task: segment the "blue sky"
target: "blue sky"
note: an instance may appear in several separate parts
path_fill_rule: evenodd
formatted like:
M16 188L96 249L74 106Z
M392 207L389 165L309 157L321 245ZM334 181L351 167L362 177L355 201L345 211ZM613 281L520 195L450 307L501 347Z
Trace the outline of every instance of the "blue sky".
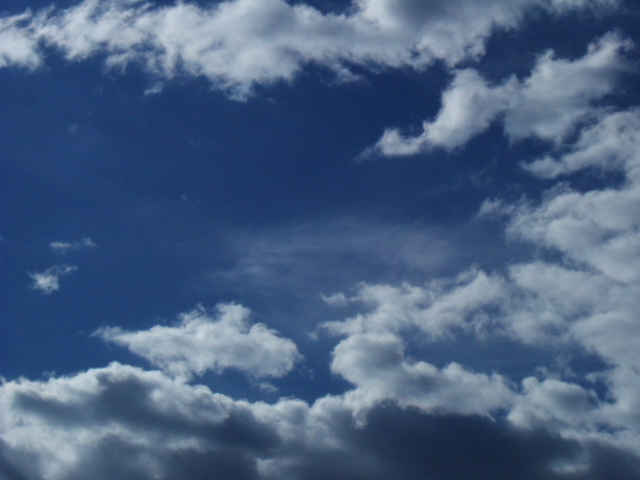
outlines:
M638 57L640 10L632 0L431 0L156 2L125 0L4 1L0 8L0 119L1 195L0 476L1 480L98 478L359 479L640 479L640 322L640 189Z

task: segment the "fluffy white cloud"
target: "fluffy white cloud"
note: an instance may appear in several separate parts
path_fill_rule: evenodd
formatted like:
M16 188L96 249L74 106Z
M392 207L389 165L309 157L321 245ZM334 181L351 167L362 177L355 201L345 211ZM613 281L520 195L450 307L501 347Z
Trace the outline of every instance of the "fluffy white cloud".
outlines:
M0 67L5 67L14 65L32 69L35 68L41 64L41 58L38 49L38 40L32 36L28 25L33 16L29 11L23 14L10 17L0 18Z
M34 290L38 290L47 295L59 290L60 286L60 277L66 276L78 270L76 266L66 265L60 265L56 266L53 266L47 269L43 272L29 273L29 276L33 279L32 287Z
M506 29L517 27L528 11L537 7L555 13L563 13L574 8L599 7L615 7L617 3L611 0L491 0L480 5L471 0L420 2L412 0L359 0L341 14L324 14L302 3L290 4L282 0L233 0L204 7L186 3L157 7L139 0L85 0L65 10L52 9L0 19L0 66L17 65L33 68L43 62L41 45L55 47L71 60L80 60L95 54L105 54L107 65L113 67L137 63L155 74L169 78L181 72L206 77L219 87L240 98L249 94L254 84L291 80L304 64L311 62L322 65L336 72L339 78L353 78L347 64L354 63L369 66L396 67L406 65L421 68L439 58L452 65L483 54L485 41L495 28Z
M560 191L553 194L538 208L520 208L514 218L509 231L512 236L535 242L562 252L571 260L599 271L616 281L636 283L640 278L640 239L637 232L640 201L640 186L634 186L620 190L607 189L583 194L571 191Z
M474 70L468 69L457 72L452 84L442 95L442 108L433 122L424 122L422 134L414 137L405 137L398 129L388 129L373 148L365 152L365 156L379 153L387 156L414 155L438 147L450 150L463 145L472 137L486 130L499 114L505 111L513 101L514 96L517 95L517 82L512 78L502 85L492 87Z
M148 330L130 332L117 327L102 328L94 334L105 340L125 347L148 360L151 364L176 377L190 379L194 374L201 375L208 370L220 372L229 368L237 369L255 378L284 376L289 372L300 357L297 347L291 340L280 337L277 333L260 323L249 325L250 310L235 304L218 305L216 317L212 317L201 308L180 316L180 323L175 326L155 326Z
M513 393L509 388L506 379L496 374L490 376L467 371L458 364L452 363L441 370L426 362L408 360L405 355L401 337L390 333L365 333L352 335L336 346L331 367L333 372L339 374L358 388L348 394L348 399L356 412L369 409L382 402L392 400L405 407L410 406L419 408L433 413L440 412L470 414L487 414L510 405Z
M558 142L574 129L577 123L586 119L598 112L594 107L595 102L614 91L623 72L631 70L631 65L624 58L623 53L633 47L631 42L614 33L606 35L589 46L587 54L583 57L573 61L554 58L553 52L548 52L539 58L530 76L522 83L518 98L512 107L505 112L504 129L511 141L534 137Z
M406 137L397 129L388 129L375 146L365 152L365 156L379 154L390 156L397 155L414 155L437 147L449 150L463 146L474 136L483 132L500 117L503 117L504 131L511 141L532 137L559 142L576 127L578 123L597 116L600 111L594 102L613 92L622 73L631 70L629 62L623 57L623 52L631 48L631 43L616 34L609 34L589 46L587 55L573 61L555 58L553 52L548 52L539 57L529 77L520 82L512 77L497 85L491 85L475 71L470 69L458 71L449 87L442 95L442 107L434 120L424 122L422 134L414 137Z
M624 171L627 178L635 183L640 182L640 154L636 148L640 140L640 109L634 108L627 111L615 112L604 115L594 124L580 132L579 137L569 151L557 156L548 155L522 166L535 176L549 179L571 174L589 168L595 168L604 172L617 171Z
M395 333L416 327L431 338L436 339L450 335L452 330L468 331L477 329L487 316L481 311L501 303L505 294L504 280L497 276L491 276L473 267L452 279L435 280L423 286L414 286L406 283L399 286L361 284L355 296L350 298L350 302L363 304L369 311L343 321L325 323L323 327L334 334L347 335L369 332Z

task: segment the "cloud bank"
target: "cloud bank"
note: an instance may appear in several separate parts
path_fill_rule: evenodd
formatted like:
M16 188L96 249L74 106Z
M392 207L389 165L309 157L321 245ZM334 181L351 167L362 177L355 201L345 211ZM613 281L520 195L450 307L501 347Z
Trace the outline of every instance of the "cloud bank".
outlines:
M16 66L35 70L43 65L47 47L57 50L69 61L80 61L94 55L103 55L106 67L122 69L133 64L165 80L181 74L206 77L215 86L239 98L245 98L255 85L292 80L306 64L318 64L334 72L338 79L354 79L351 64L373 69L406 66L421 69L439 59L451 65L483 55L485 42L494 29L515 29L531 11L542 10L558 15L581 9L611 9L617 6L616 0L493 0L479 4L470 0L424 2L384 0L357 0L342 13L325 14L302 3L290 4L282 0L233 0L204 7L189 3L161 7L139 0L87 0L64 10L53 8L0 18L0 67Z

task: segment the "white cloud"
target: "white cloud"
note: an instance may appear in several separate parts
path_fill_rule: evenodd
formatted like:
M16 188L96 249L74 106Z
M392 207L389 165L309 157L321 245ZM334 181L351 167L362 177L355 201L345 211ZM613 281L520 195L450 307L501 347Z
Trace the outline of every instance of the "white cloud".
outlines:
M509 419L518 426L535 427L550 427L559 424L584 424L589 418L593 418L597 396L594 391L585 389L577 385L552 378L547 378L541 381L533 377L529 377L523 380L523 393L509 413Z
M618 34L608 34L590 45L585 56L572 61L555 58L551 51L539 57L529 77L521 82L512 77L497 85L491 85L475 71L470 69L457 71L451 84L442 96L442 106L434 121L423 123L423 132L417 136L403 136L398 129L387 129L376 145L365 152L365 156L379 154L388 156L401 155L415 155L437 147L449 150L463 146L473 137L487 130L489 126L502 116L504 124L504 131L512 142L530 137L559 142L569 134L581 122L597 116L601 111L594 102L614 92L621 74L632 69L621 53L632 47L630 41L622 39Z
M60 286L60 277L66 276L78 270L76 266L64 265L60 265L56 266L53 266L47 269L43 272L29 273L29 276L33 279L32 287L34 290L38 290L47 295L59 290Z
M381 402L393 400L402 406L418 407L426 411L471 414L486 414L509 405L513 395L507 384L506 379L497 375L487 375L470 372L453 362L441 370L426 362L408 360L405 356L401 338L397 335L387 332L369 332L351 335L336 346L331 367L333 372L339 374L358 388L346 396L356 412L369 409Z
M472 415L484 401L489 406L496 405L495 378L471 374L454 364L440 371L421 364L388 374L419 378L426 388L417 391L425 401L430 397L443 407L435 416L410 408L400 409L385 401L372 406L359 424L354 424L353 391L341 396L327 396L311 404L296 399L282 399L273 404L235 400L200 385L189 385L160 373L114 363L106 367L43 381L16 380L0 385L0 474L9 478L46 478L52 480L73 480L86 478L88 471L94 479L133 478L144 480L171 478L209 479L212 471L240 480L248 479L308 478L312 472L317 479L352 478L356 473L372 480L382 480L400 469L416 478L429 478L453 471L472 479L474 474L496 472L496 466L510 465L519 473L536 480L549 479L545 466L552 461L570 463L584 452L586 475L603 467L572 440L563 440L541 431L513 430L490 419ZM559 403L582 397L573 387L545 382L538 388L553 392ZM608 456L601 460L605 465L619 467L632 457ZM490 465L468 465L466 461L475 455L493 459ZM537 412L543 412L550 399L541 398ZM533 397L537 388L531 381L526 394ZM498 480L513 478L508 468L505 475L492 476ZM451 409L466 412L462 417L445 413ZM414 460L410 454L419 442L419 455ZM527 461L518 461L518 450L525 451ZM397 385L406 389L403 377Z
M637 313L640 309L640 183L637 147L640 129L638 109L618 112L603 110L582 127L573 143L557 147L553 154L524 166L537 176L549 178L585 171L623 175L623 180L587 191L572 190L568 183L548 190L540 202L522 201L511 204L488 202L480 212L484 215L500 212L506 217L509 238L532 243L546 261L536 260L509 265L503 273L489 274L473 269L454 279L434 280L422 286L361 285L356 295L345 300L365 305L365 311L339 322L324 324L330 332L347 337L335 348L332 369L357 387L346 396L355 408L391 399L399 403L437 411L443 403L456 412L491 413L492 409L504 409L510 422L520 428L550 428L566 437L586 442L600 441L639 453L640 361L636 351L640 338ZM602 364L587 373L576 374L569 368L540 372L525 378L518 389L497 374L473 373L455 364L441 369L420 360L409 359L405 352L405 340L419 331L425 333L428 341L463 332L485 338L508 338L520 343L538 345L549 357L571 355L574 350L597 357ZM479 391L477 402L466 403L465 384ZM587 55L595 55L614 37L606 37ZM456 377L449 369L460 369Z
M621 72L630 71L631 67L621 54L633 47L631 41L622 39L618 34L608 34L590 45L585 56L574 61L569 61L555 58L553 52L548 52L539 58L531 74L521 85L520 97L515 105L506 111L504 124L505 132L512 141L535 137L558 142L574 129L576 124L595 114L594 102L615 91Z
M492 87L474 70L468 69L457 72L451 86L442 94L442 108L433 122L423 122L423 133L415 137L405 137L396 129L387 129L374 148L366 152L365 156L379 153L386 156L413 155L438 147L450 150L463 145L471 138L477 134L484 132L500 113L507 109L517 91L516 81L512 79L501 85Z
M353 77L346 65L355 63L367 66L397 67L406 65L421 68L440 58L451 65L483 55L485 41L495 29L515 28L530 10L539 7L559 15L573 8L614 7L618 4L611 0L508 0L491 0L480 5L471 0L425 2L380 0L358 0L342 14L324 14L302 3L292 5L282 0L234 0L205 7L184 3L171 6L157 7L139 0L87 0L65 10L52 9L0 19L0 66L19 65L34 68L44 62L42 45L58 48L69 60L77 61L101 53L109 67L121 67L135 63L162 77L170 78L180 73L207 77L216 87L224 89L239 98L246 97L256 83L267 84L281 80L290 81L305 63L316 63L333 70L340 79Z
M249 310L237 304L218 305L216 317L212 317L204 310L198 309L180 316L180 323L175 326L155 326L148 330L130 332L117 327L102 328L94 334L105 340L124 346L148 360L151 364L176 377L188 379L211 370L219 372L231 368L239 370L254 378L279 377L286 375L300 358L296 345L290 340L281 337L261 323L249 325Z
M340 335L349 335L369 332L396 333L417 327L431 339L437 339L451 335L454 330L464 331L480 329L486 315L482 310L502 303L506 294L504 282L499 276L491 276L480 270L473 268L452 279L434 280L421 287L405 283L399 286L363 284L359 286L357 294L348 301L363 304L369 311L343 321L325 323L323 327L332 333Z
M615 281L634 283L640 279L640 239L638 235L638 227L640 207L640 185L633 185L619 190L609 189L581 193L561 190L551 193L540 207L518 209L509 228L510 235L558 250L574 261L603 273Z
M26 13L10 17L0 18L0 67L17 66L32 69L36 68L42 63L38 49L38 40L34 38L28 25L32 18L32 13L28 11Z
M537 177L548 179L570 174L590 168L596 168L605 172L616 171L623 171L629 179L636 183L640 182L640 154L636 148L640 141L640 111L637 107L627 111L615 112L604 115L594 124L580 132L579 137L575 143L568 151L557 156L548 155L522 166Z
M88 237L84 237L80 241L70 242L55 241L50 243L50 247L54 252L59 253L67 253L68 251L79 250L86 248L91 248L96 247L96 243Z
M29 478L67 479L84 477L90 470L92 478L107 479L112 471L122 478L167 478L174 462L179 466L180 458L189 453L194 461L202 462L198 454L217 461L221 469L252 459L232 454L236 448L253 455L268 447L275 439L272 427L257 420L246 402L235 402L224 395L214 394L205 386L190 386L156 372L148 372L132 367L114 363L105 368L89 370L73 376L50 379L44 382L21 380L0 385L0 426L2 437L3 460L12 463L14 471L20 471ZM189 464L182 473L188 476Z

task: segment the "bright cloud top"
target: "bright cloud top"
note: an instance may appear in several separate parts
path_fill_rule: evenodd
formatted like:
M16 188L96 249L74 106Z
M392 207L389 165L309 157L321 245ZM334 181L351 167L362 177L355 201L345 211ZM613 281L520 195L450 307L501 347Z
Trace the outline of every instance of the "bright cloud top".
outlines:
M70 275L78 270L77 266L67 265L60 265L56 266L53 266L47 269L43 272L29 273L29 276L33 279L32 288L48 295L60 289L60 279L61 277Z
M164 78L170 78L181 72L208 78L217 86L240 98L250 93L253 85L291 80L305 63L316 63L334 71L339 78L348 79L354 77L347 65L353 63L368 66L398 67L406 65L421 68L440 58L450 65L481 56L484 52L484 44L494 29L514 29L529 11L538 8L556 14L583 8L613 8L618 3L613 0L494 0L480 4L471 0L423 2L397 2L393 0L358 0L343 14L325 14L303 4L292 5L282 0L230 0L205 8L186 3L163 7L136 0L87 0L65 10L51 9L0 18L0 66L39 67L43 62L43 46L57 48L69 60L76 61L98 54L104 54L109 67L122 67L134 63Z
M238 304L219 305L216 318L209 316L203 309L197 309L189 313L181 315L179 324L175 326L155 326L148 330L131 332L115 327L102 328L94 334L105 340L128 348L134 353L147 359L151 364L176 377L189 379L196 375L202 375L208 370L220 372L230 368L239 370L254 378L281 377L289 373L300 356L295 344L290 340L278 336L276 332L259 323L250 326L248 322L250 311Z

